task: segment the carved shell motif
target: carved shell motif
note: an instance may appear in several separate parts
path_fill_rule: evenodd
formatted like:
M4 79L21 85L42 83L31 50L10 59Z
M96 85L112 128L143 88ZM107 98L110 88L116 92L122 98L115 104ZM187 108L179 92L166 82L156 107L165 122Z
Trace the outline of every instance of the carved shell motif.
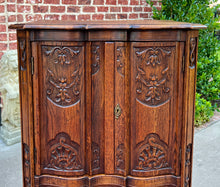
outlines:
M139 143L136 150L137 150L136 170L141 170L146 171L156 169L164 168L168 167L168 147L166 143L161 140L160 139L158 135L154 133L152 133L147 136L144 141Z
M47 168L51 169L62 170L62 171L67 170L78 170L82 168L81 162L80 160L79 145L71 140L68 134L61 132L63 133L60 133L52 140L48 143L48 161Z

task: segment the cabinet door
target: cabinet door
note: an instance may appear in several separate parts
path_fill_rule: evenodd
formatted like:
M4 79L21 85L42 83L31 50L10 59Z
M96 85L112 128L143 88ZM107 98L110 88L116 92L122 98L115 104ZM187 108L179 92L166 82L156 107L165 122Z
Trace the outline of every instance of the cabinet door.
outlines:
M131 175L136 176L152 176L170 174L180 176L180 151L182 115L182 105L183 73L182 60L184 45L183 43L167 42L149 42L147 43L132 43L131 48L131 136L130 140L131 144Z
M84 73L85 75L84 66L84 43L76 42L41 42L41 43L32 43L32 54L34 58L33 93L34 91L34 122L35 144L35 175L50 174L65 176L77 176L85 173L85 106Z

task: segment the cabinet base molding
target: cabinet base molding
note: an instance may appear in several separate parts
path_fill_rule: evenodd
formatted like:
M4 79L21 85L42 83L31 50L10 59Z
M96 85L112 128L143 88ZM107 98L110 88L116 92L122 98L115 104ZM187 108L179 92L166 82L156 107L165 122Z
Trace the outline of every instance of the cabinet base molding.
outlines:
M148 187L152 187L152 183L155 186L159 186L164 187L164 183L167 186L180 186L180 177L177 177L172 175L168 175L153 177L146 178L142 177L134 177L130 176L126 177L113 175L98 175L90 177L91 176L77 177L60 177L49 175L43 175L41 176L35 176L35 186L46 186L55 187L59 186L84 187L90 187L88 186L95 187L101 186L122 187L127 187L125 186L131 187L135 186L136 187L141 187L143 186Z

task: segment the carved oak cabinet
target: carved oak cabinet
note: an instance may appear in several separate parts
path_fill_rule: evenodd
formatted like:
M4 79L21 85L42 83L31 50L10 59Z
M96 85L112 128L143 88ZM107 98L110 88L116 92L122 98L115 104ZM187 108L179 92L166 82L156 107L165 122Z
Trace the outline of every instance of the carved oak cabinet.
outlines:
M187 187L191 185L194 109L198 34L198 30L205 27L201 25L166 21L150 21L75 22L43 21L9 26L13 29L17 29L21 102L22 130L23 168L24 186L67 186L71 187L98 186L128 186L132 187L175 186Z

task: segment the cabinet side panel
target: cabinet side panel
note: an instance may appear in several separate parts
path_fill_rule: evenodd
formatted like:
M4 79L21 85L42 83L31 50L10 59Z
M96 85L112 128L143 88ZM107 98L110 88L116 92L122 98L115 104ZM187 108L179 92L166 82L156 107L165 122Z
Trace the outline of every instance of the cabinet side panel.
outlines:
M38 63L38 79L34 80L39 83L39 101L34 101L39 103L40 116L39 119L39 132L40 146L37 151L37 159L41 167L41 174L52 174L64 176L76 176L83 175L85 171L85 92L84 80L85 75L84 66L84 43L76 42L43 42L39 44L39 59L34 63Z
M92 60L91 65L91 72L92 76L91 80L92 84L92 90L91 101L92 105L91 116L92 142L92 146L91 144L92 149L91 154L91 160L92 174L99 174L104 172L104 43L98 42L92 42L91 53Z
M132 43L131 50L131 132L131 174L135 176L152 176L164 174L176 174L176 164L179 164L179 140L177 139L178 133L178 116L180 108L178 105L178 100L182 97L179 92L178 83L181 72L180 60L178 57L179 44L174 42L148 42L144 43Z
M23 183L24 187L33 185L34 183L33 176L34 178L34 165L33 142L33 129L32 96L32 83L31 74L30 59L31 49L29 39L29 32L23 31L17 31L18 47L19 76L20 94L21 117L22 139L22 145L23 167Z
M191 177L192 172L193 144L194 125L195 105L196 80L197 66L197 62L198 40L198 31L188 31L187 34L185 58L186 58L185 66L184 81L184 89L183 110L183 132L182 136L183 138L182 145L183 149L182 154L182 160L181 165L183 166L181 169L181 173L182 177L181 184L183 186L190 187L192 182Z

